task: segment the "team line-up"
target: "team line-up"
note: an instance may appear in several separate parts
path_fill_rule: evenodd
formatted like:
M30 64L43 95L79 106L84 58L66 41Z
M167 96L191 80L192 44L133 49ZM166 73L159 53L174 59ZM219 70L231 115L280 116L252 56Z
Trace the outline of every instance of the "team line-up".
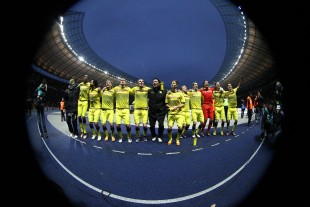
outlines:
M130 120L130 97L133 97L133 105L134 109L133 114L135 126L135 132L136 142L143 141L147 141L147 135L148 123L151 136L153 141L163 142L164 121L167 114L167 119L168 145L172 145L173 139L172 128L176 123L177 127L177 134L175 140L175 145L180 146L180 138L185 137L191 123L193 142L195 146L198 138L205 135L210 136L210 129L213 124L213 135L217 135L217 129L219 121L221 120L220 135L224 135L224 126L225 122L227 126L225 133L227 135L235 135L235 130L238 122L237 91L240 85L242 78L241 76L238 86L234 88L229 82L225 91L217 81L212 88L207 80L203 81L203 85L200 89L197 82L192 82L192 89L187 89L187 86L183 85L179 88L177 79L172 81L170 90L165 89L162 82L157 78L153 78L153 87L144 86L144 79L138 79L137 86L131 87L126 86L126 80L121 78L118 86L113 86L113 82L107 79L104 87L100 88L96 79L88 80L88 75L85 75L83 81L77 84L74 79L71 79L63 97L63 108L70 133L70 137L75 139L79 137L86 139L88 135L87 128L87 121L91 131L92 139L102 140L102 135L99 123L100 122L102 126L105 142L110 139L114 142L116 140L115 131L116 127L118 142L122 142L124 137L120 124L125 124L127 141L132 143ZM40 105L42 105L44 114L44 101L47 90L47 86L46 82L42 82L36 90L37 102L37 111L40 112ZM39 117L39 126L41 137L47 137L47 134L44 117ZM224 101L228 104L227 117L225 116ZM234 120L234 124L230 127L230 120ZM141 137L140 127L141 123L143 128ZM157 121L158 128L156 133L155 127Z

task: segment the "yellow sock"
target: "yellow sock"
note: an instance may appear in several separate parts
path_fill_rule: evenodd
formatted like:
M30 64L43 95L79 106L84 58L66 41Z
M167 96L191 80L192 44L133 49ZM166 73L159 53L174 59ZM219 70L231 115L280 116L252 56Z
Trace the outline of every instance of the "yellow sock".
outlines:
M172 140L172 132L168 132L169 141L170 140Z
M83 133L86 134L86 123L83 123Z
M232 128L232 131L234 131L237 125L235 123Z
M83 127L83 123L79 123L80 131L83 133L84 132Z

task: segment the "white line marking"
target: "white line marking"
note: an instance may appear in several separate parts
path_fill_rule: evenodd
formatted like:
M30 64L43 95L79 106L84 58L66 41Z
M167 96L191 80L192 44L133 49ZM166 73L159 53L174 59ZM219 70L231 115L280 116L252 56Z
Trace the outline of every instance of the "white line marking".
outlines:
M215 146L220 144L221 143L216 143L210 146Z
M152 155L152 153L136 153L139 155Z
M224 141L231 141L231 138L228 139Z
M126 153L123 151L111 150L114 152L121 153Z
M202 148L198 148L196 149L191 150L193 151L198 151L204 149Z
M94 145L93 147L97 148L102 149L102 147Z
M167 153L164 153L168 155L169 154L180 154L180 152L171 152Z
M83 144L85 144L87 143L78 139L75 140L78 141Z
M79 142L83 144L86 144L86 142L82 141L77 138L75 138L69 137L69 138Z

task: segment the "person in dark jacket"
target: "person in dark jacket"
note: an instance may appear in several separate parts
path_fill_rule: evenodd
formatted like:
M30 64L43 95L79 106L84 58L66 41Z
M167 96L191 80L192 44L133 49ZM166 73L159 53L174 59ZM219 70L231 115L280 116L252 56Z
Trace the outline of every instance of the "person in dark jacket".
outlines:
M158 78L154 78L153 81L153 86L148 92L148 105L149 109L148 113L150 129L151 134L152 138L152 141L156 141L157 138L159 142L163 142L162 138L164 130L164 121L167 113L167 109L165 101L165 96L166 98L167 91L163 86L163 82L161 82ZM156 120L158 123L158 133L156 134L155 130Z
M35 89L35 97L36 95L35 107L37 111L38 123L40 134L41 137L44 138L48 138L47 129L45 119L46 119L45 116L44 109L46 102L46 98L47 86L45 78L40 85Z
M65 91L64 99L65 101L64 107L64 111L66 115L66 120L70 133L70 137L75 139L76 138L78 137L77 119L77 115L78 101L79 92L74 79L70 79L68 87Z
M276 125L275 121L276 117L276 112L272 103L269 103L267 107L263 108L262 112L262 116L261 131L262 129L261 136L261 140L262 140L268 136L269 134L273 134L271 135L274 136L276 129Z

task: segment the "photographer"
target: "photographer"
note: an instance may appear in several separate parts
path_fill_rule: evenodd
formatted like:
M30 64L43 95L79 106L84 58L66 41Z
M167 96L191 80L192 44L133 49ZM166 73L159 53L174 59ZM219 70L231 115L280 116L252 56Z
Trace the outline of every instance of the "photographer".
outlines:
M40 85L35 89L36 99L35 106L37 111L38 123L39 127L40 135L42 138L48 138L48 137L45 120L45 116L44 109L46 102L46 98L47 86L45 78Z

